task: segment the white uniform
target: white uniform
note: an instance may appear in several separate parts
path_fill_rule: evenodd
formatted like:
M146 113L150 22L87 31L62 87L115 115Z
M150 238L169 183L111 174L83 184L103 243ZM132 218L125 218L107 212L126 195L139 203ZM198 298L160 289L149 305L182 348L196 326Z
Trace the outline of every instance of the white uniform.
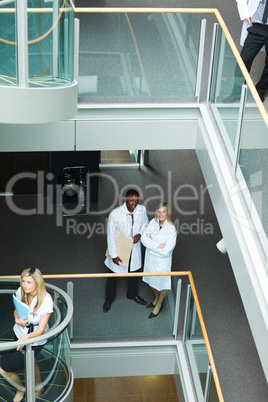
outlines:
M243 46L248 33L247 30L251 25L246 21L245 20L245 19L250 17L252 18L256 11L261 0L236 0L237 2L238 10L240 18L240 19L244 21L242 28L241 34L240 43Z
M173 249L175 248L177 236L177 232L174 225L165 221L161 229L160 230L159 221L154 218L150 222L145 232L141 238L141 242L146 248L144 268L144 272L167 272L171 271ZM152 287L159 291L171 288L171 280L170 276L144 276L143 281L147 283ZM158 248L158 244L166 244L163 249ZM151 233L151 239L145 235Z
M27 315L28 324L33 324L34 326L33 332L37 330L41 317L41 316L49 313L53 313L53 302L52 298L49 293L47 293L41 305L35 313L33 313L34 308L37 302L37 296L34 297L30 305L28 316ZM18 339L29 332L27 327L23 327L15 323L13 330ZM17 299L21 300L21 287L19 287L16 292ZM46 343L46 339L42 341L32 343L33 346L42 345ZM47 323L44 333L48 331L49 327Z
M119 231L131 238L137 234L141 234L142 235L148 224L148 219L145 207L138 204L131 215L127 208L126 203L122 204L124 205L118 207L111 211L108 219L107 232L107 240L109 255L113 258L117 257L116 247L116 243L115 241L117 232ZM131 256L130 271L135 271L141 268L142 264L141 248L141 244L140 239L137 243L133 244ZM128 267L124 267L120 265L115 264L111 259L107 257L105 261L105 265L111 270L117 273L123 273L127 272ZM132 227L132 215L133 213L134 223Z

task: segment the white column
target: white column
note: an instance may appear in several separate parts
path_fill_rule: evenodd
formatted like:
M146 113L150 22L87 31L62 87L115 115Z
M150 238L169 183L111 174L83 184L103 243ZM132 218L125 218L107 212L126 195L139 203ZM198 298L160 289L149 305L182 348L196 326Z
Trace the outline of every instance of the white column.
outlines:
M18 83L19 87L24 87L24 88L28 87L29 76L28 59L28 31L27 8L27 0L16 0L16 17L17 39L17 59L18 79Z

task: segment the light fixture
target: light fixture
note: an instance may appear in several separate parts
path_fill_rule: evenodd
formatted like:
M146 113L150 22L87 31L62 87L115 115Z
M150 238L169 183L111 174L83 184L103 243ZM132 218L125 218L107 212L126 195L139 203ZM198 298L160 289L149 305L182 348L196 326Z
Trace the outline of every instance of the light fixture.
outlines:
M227 251L224 239L222 238L216 245L216 246L221 253L226 254L227 252Z

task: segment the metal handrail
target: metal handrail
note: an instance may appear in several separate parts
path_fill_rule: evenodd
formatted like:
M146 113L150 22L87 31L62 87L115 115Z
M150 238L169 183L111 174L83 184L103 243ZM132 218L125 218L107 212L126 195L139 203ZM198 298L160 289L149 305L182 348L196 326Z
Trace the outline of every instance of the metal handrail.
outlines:
M53 325L45 334L26 340L18 341L0 342L0 351L4 351L16 348L19 346L24 345L26 346L33 343L33 342L37 342L45 340L52 338L64 330L68 325L71 320L73 313L73 304L71 299L68 294L57 287L50 284L46 284L47 289L51 289L53 290L63 297L66 303L67 307L67 312L66 316L60 324L56 327ZM0 277L0 282L2 281L18 279L18 276L8 276Z
M210 364L214 379L216 389L218 394L219 402L224 402L224 400L218 376L211 348L202 313L193 278L192 271L173 271L171 272L164 272L144 273L146 272L139 273L135 272L125 273L115 273L111 274L103 273L81 274L65 274L43 275L43 279L70 279L93 278L107 278L111 276L116 277L125 277L136 276L140 277L147 276L188 276L196 306L196 308L200 323L207 351ZM11 278L19 280L20 276L0 276L0 283L2 279L7 280ZM16 344L20 345L25 344L27 343L23 341L19 343L17 340ZM42 335L43 336L34 339L47 339L47 337ZM53 287L52 285L45 285L48 287ZM59 288L54 287L55 290ZM14 342L11 344L15 344Z

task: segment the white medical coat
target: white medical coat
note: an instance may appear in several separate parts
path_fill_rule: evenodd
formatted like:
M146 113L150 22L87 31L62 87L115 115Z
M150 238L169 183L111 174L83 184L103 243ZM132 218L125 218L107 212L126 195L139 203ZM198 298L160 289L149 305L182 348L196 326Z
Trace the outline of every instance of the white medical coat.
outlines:
M253 17L253 16L256 11L261 0L236 0L237 2L238 10L241 20L244 20L241 33L240 44L243 46L248 33L247 30L251 25L246 21L245 20L246 18ZM261 49L264 50L264 47Z
M107 242L109 254L112 258L117 257L116 244L116 235L119 231L129 237L132 237L138 234L142 235L148 224L148 219L145 207L138 204L133 212L134 224L132 228L132 218L130 213L127 208L126 203L122 204L124 205L118 207L111 211L108 219L107 232ZM140 239L137 243L133 244L131 254L130 271L135 271L141 268L142 264L141 244ZM107 257L104 262L107 267L114 272L119 273L127 272L128 267L124 267L116 264L111 259Z
M171 271L172 259L172 254L176 244L177 236L177 232L174 225L165 221L161 230L159 226L159 221L154 218L150 222L147 228L141 238L141 242L146 248L144 267L144 272L167 272ZM147 276L143 277L143 281L147 283L152 287L160 291L162 290L171 288L171 280L170 276L153 276L151 277ZM166 244L163 249L158 248L158 244ZM151 239L145 235L151 233Z

